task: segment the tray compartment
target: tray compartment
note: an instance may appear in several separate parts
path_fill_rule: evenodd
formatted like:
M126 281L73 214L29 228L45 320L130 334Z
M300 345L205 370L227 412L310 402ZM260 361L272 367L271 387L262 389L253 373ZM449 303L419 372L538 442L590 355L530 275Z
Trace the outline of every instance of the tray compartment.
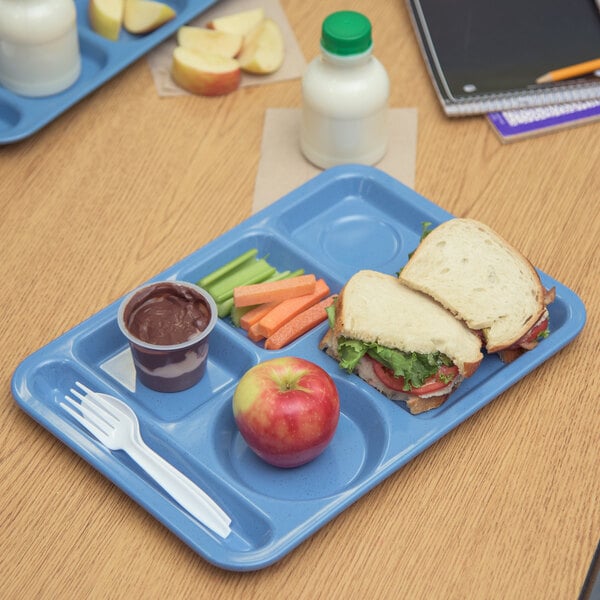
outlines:
M149 389L139 382L135 376L133 364L128 345L119 328L115 316L107 314L107 319L98 329L75 338L72 347L73 356L94 371L102 370L110 376L110 384L116 383L117 387L114 393L126 399L140 416L146 414L149 418L168 423L176 422L187 417L207 403L217 394L235 384L238 379L238 374L247 370L259 360L257 354L250 345L242 346L237 345L230 327L220 322L210 334L207 369L201 381L190 389L174 394L162 393ZM115 361L120 365L118 369L107 367L107 361ZM130 389L128 382L135 381L135 390ZM116 374L126 373L125 378Z
M86 81L93 80L101 70L105 68L109 62L110 57L109 52L105 45L98 39L98 35L91 32L80 32L79 37L82 66L80 77L73 85L75 86L83 84ZM69 92L64 91L65 94Z
M85 373L76 362L67 357L42 361L36 370L35 375L26 382L22 382L23 388L20 392L34 398L41 398L49 411L58 413L61 417L67 415L58 405L63 400L64 396L77 380L83 381Z
M337 430L331 442L320 456L305 465L290 469L283 469L271 466L258 457L248 446L237 429L231 407L231 400L223 405L216 416L211 443L214 447L220 470L233 482L236 488L245 488L256 494L278 499L307 501L338 495L357 485L376 470L385 452L389 439L390 432L384 416L366 390L361 389L350 381L333 376L340 395L341 412Z
M344 269L349 273L368 268L394 273L407 261L408 255L418 244L422 222L438 223L449 218L449 214L429 203L404 185L394 192L387 186L375 181L369 181L367 185L362 177L348 177L332 182L329 186L319 189L306 205L298 203L281 212L278 224L299 246L314 254L319 254L336 269Z
M184 419L179 423L162 423L149 419L140 425L144 440L156 451L184 474L203 488L232 518L232 535L220 542L238 552L247 552L261 547L271 541L274 534L272 521L257 504L245 497L236 482L231 480L219 468L216 450L212 445L212 441L223 436L225 432L214 430L219 425L215 415L231 409L231 392L225 392L211 398L208 406ZM146 475L131 462L129 468L138 470L141 478L148 479ZM148 484L157 489L157 493L165 493L149 479Z
M61 423L71 431L65 442L77 449L84 459L107 476L130 496L150 509L160 502L163 512L172 511L185 522L185 527L208 531L187 513L183 512L164 490L159 486L124 452L108 450L60 407L60 403L74 382L78 380L94 389L99 389L97 381L79 368L77 363L67 358L63 360L49 360L40 365L29 391L32 397L44 398L46 407L43 411L42 424L52 429L53 424ZM204 452L207 437L210 435L211 419L195 420L196 427L188 429L188 435L192 442L188 444L174 443L172 429L154 420L141 409L135 406L139 419L142 436L148 445L218 501L232 518L232 533L223 543L229 545L237 552L248 552L269 543L273 536L273 525L263 511L243 497L238 490L224 482L222 475L210 466L214 464L213 451ZM221 397L221 404L227 400Z

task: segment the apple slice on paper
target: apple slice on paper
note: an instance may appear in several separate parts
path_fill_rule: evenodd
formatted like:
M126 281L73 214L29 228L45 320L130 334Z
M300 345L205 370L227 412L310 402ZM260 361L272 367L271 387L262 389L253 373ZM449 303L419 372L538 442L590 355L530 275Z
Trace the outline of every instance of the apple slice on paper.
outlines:
M250 34L246 36L241 52L238 58L242 70L256 74L268 74L277 71L282 65L285 51L283 37L280 29L276 22L267 18L262 21Z
M243 39L242 35L222 31L190 26L183 26L178 30L177 37L177 41L178 45L191 50L205 52L219 55L231 58L235 57L241 50Z
M122 24L124 8L124 0L90 0L88 7L88 15L91 27L93 31L106 38L114 41L118 40Z
M134 34L143 34L153 31L165 23L175 18L176 14L173 8L163 3L151 0L126 0L124 14L123 24L126 30Z
M179 46L174 49L171 73L174 81L182 88L193 93L208 96L215 96L230 93L239 87L241 76L241 72L239 64L235 59L214 54L193 51L183 47Z
M216 18L207 24L208 28L244 36L254 29L258 24L262 22L265 17L263 8L257 8Z

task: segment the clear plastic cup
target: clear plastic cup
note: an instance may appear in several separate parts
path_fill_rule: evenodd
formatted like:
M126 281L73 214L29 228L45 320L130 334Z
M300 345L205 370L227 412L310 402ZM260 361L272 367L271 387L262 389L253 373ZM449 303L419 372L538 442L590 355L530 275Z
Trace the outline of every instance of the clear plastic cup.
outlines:
M199 382L205 372L208 355L209 336L218 319L216 304L208 292L193 284L181 281L159 281L142 286L133 291L122 301L118 313L118 325L129 342L138 379L144 385L159 392L175 392L187 389Z

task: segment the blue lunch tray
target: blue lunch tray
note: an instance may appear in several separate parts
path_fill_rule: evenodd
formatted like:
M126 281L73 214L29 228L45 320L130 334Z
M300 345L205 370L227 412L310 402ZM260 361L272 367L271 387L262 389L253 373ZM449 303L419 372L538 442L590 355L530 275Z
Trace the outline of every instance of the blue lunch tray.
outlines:
M36 132L170 36L176 33L178 29L215 4L218 0L161 0L174 8L177 14L175 18L149 34L141 35L134 35L122 30L118 41L111 41L97 34L90 28L88 16L88 0L75 0L82 65L79 79L68 88L57 94L38 98L21 96L12 92L0 85L0 144L12 143L23 139Z
M118 300L25 359L15 371L12 382L13 395L22 409L128 494L206 560L227 570L254 570L273 564L363 495L573 340L585 324L585 306L574 292L542 272L543 285L556 288L556 301L549 306L551 335L532 350L507 366L494 355L486 356L478 370L439 409L413 416L401 404L393 403L357 377L341 370L336 362L317 347L328 326L325 322L280 351L267 351L226 320L220 320L212 334L206 376L194 388L174 394L160 394L138 384L131 387L107 373L104 364L128 352L126 341L117 327ZM376 168L349 165L331 168L152 279L175 278L193 282L254 246L279 270L300 268L324 278L337 293L351 275L364 267L395 274L419 242L422 221L438 224L453 216ZM240 375L258 362L283 355L301 356L322 366L333 376L341 397L341 416L336 434L324 453L308 464L291 470L273 468L254 455L240 436L232 416L231 399ZM98 391L123 398L139 415L143 437L158 452L213 496L233 518L231 535L223 541L179 507L123 453L108 451L64 412L58 404L76 379Z

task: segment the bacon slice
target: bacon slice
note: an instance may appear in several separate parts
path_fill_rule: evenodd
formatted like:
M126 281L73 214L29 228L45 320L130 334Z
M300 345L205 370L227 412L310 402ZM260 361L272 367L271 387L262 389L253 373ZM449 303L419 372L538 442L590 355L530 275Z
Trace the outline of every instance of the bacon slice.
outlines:
M553 302L555 302L554 301L556 297L556 291L555 287L553 287L549 290L545 290L544 297L544 303L546 306Z

